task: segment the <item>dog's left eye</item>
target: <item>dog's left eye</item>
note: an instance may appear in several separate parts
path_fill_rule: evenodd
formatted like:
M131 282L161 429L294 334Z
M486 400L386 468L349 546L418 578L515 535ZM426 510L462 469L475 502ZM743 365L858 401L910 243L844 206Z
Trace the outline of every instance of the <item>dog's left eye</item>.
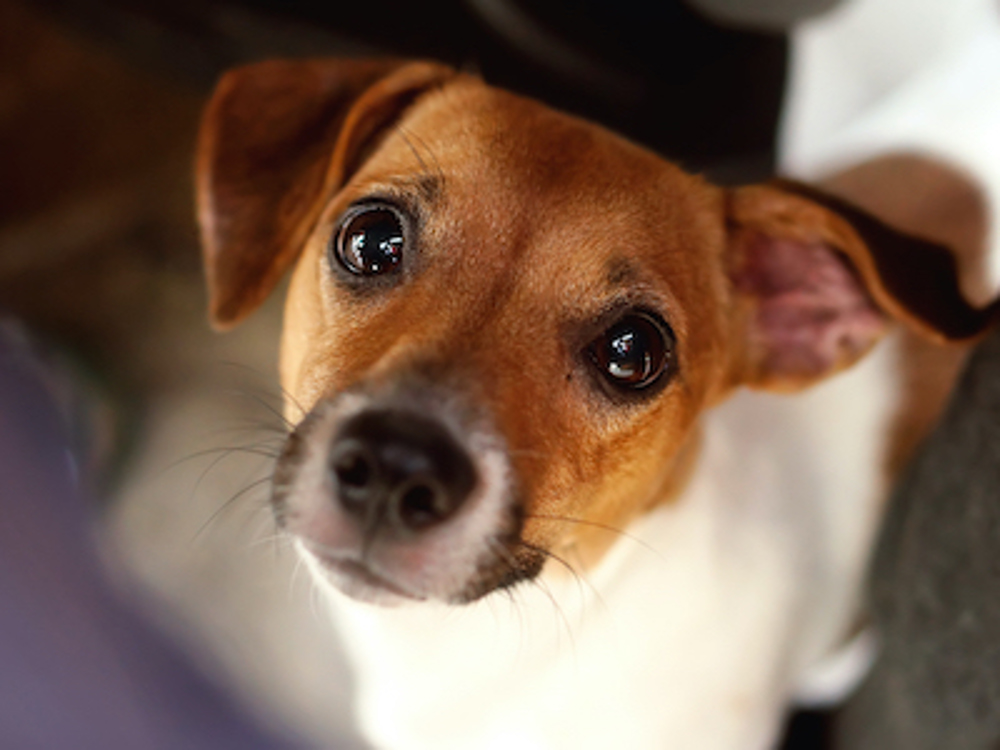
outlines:
M345 215L334 237L331 250L340 264L351 273L362 276L376 276L388 274L398 269L402 262L406 235L402 219L396 210L384 204L372 204L357 207Z
M619 390L636 391L646 389L658 382L671 368L674 358L674 338L669 326L655 315L642 311L635 311L625 316L590 344L586 350L592 362L607 383Z

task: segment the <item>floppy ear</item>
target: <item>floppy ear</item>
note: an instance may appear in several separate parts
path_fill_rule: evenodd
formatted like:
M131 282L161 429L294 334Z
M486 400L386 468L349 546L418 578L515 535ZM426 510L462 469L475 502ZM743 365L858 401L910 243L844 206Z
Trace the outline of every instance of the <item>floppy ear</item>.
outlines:
M377 138L419 95L457 75L453 69L430 63L405 63L389 60L351 61L318 59L269 61L234 69L222 77L204 113L199 136L196 175L198 212L209 293L211 322L218 330L232 327L261 304L299 253L325 202L361 163Z
M942 246L902 234L848 204L795 182L778 181L735 189L728 193L728 269L739 310L745 322L747 344L739 380L753 387L787 390L799 388L851 365L881 338L892 317L925 337L938 342L967 339L981 333L996 316L997 302L984 310L970 306L960 291L954 256Z

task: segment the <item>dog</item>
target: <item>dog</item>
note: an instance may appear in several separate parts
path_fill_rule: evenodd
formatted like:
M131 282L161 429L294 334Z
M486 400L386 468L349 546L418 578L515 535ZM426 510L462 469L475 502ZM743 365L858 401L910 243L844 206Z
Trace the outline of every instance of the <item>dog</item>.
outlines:
M268 61L231 71L221 80L204 115L198 148L197 189L212 324L225 331L251 314L292 267L279 357L290 433L274 470L272 510L327 596L356 671L359 724L375 746L398 748L683 748L687 750L748 750L772 747L797 686L858 627L860 584L888 482L883 465L895 403L898 357L891 341L874 345L897 325L935 342L970 339L985 329L997 307L974 308L960 295L953 256L939 245L901 234L845 203L801 184L779 181L736 188L720 188L605 130L433 62L320 60Z

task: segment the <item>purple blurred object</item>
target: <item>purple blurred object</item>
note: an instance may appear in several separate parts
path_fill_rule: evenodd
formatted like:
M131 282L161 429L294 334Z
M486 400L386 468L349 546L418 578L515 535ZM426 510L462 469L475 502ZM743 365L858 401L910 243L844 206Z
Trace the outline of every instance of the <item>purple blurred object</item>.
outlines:
M66 430L46 381L45 371L18 336L17 329L0 321L0 747L22 750L145 750L149 749L222 750L290 749L296 746L294 740L281 740L260 728L119 597L108 583L93 543L91 520L80 488Z

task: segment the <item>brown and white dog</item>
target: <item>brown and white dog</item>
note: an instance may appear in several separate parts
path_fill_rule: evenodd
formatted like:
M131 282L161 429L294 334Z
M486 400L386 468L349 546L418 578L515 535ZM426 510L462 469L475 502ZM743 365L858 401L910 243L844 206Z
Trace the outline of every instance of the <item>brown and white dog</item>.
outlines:
M273 509L332 602L357 671L361 726L380 748L604 748L763 749L775 742L788 701L808 669L843 642L856 623L860 580L880 511L888 424L894 412L897 370L894 348L882 345L849 372L799 393L858 362L895 321L935 341L975 336L992 315L963 301L950 254L934 244L905 237L848 206L798 185L780 182L734 189L717 187L604 130L434 63L310 61L264 63L232 71L220 83L203 121L198 164L199 205L214 325L227 329L252 312L294 264L279 363L293 430L275 470Z

